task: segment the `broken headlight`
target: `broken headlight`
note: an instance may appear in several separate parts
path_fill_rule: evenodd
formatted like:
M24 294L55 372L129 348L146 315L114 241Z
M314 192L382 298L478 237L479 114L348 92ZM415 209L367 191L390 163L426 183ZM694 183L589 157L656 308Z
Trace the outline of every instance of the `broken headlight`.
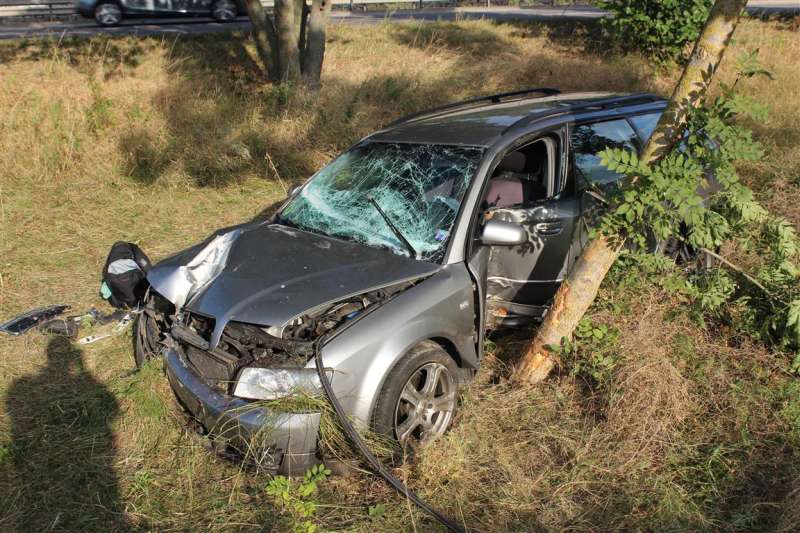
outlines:
M269 368L247 367L242 370L234 390L234 396L247 399L260 400L273 400L293 395L312 396L318 396L322 394L322 386L315 368ZM326 369L329 380L332 374L332 370Z

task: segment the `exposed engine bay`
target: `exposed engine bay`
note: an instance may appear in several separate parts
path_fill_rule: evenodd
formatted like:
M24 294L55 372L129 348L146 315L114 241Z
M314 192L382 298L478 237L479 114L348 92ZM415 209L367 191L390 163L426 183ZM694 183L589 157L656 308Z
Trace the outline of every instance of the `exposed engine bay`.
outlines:
M284 369L303 368L314 354L314 343L336 334L363 315L413 285L418 281L409 281L348 298L342 301L319 307L290 321L281 327L269 327L231 321L225 326L218 345L211 346L210 340L216 320L191 311L175 312L175 307L154 292L145 310L160 327L163 343L179 350L201 379L217 391L226 395L235 394L237 379L245 368Z

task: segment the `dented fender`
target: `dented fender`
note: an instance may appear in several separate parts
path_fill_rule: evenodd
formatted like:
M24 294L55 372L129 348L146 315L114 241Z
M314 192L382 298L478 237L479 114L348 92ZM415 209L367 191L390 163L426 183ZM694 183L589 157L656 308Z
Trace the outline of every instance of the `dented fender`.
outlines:
M471 278L464 263L446 266L429 278L399 294L351 325L344 331L322 346L321 354L324 367L333 369L332 385L337 396L347 411L364 423L368 422L380 390L389 372L406 353L420 342L432 339L445 341L454 347L461 367L478 368L478 356L475 349L475 304ZM313 367L315 362L311 359L306 367Z

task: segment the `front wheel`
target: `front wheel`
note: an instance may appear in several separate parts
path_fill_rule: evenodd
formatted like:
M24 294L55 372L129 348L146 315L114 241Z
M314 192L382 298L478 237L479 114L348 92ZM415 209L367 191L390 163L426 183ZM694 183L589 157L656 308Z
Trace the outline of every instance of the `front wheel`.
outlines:
M163 332L168 329L167 317L175 310L171 304L156 294L151 293L146 296L142 310L137 316L133 325L133 332L134 356L137 369L142 367L145 363L159 355L164 337Z
M219 22L226 22L233 21L237 17L238 11L236 3L232 0L216 0L212 7L212 17Z
M449 354L436 343L426 340L415 347L391 370L380 393L373 417L373 427L379 433L393 437L404 447L414 447L441 435L449 428L455 414L457 402L457 366Z
M97 5L95 9L95 19L100 25L108 27L118 25L124 16L119 5L115 3L104 2Z

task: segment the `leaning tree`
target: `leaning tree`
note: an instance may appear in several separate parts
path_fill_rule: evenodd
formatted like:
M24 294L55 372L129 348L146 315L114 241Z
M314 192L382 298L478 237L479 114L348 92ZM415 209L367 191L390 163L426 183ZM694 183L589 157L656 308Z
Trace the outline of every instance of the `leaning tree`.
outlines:
M543 380L553 368L555 359L550 347L560 345L563 339L571 335L595 298L603 280L620 254L622 247L621 239L612 239L601 235L591 241L556 295L552 307L518 364L515 374L519 380L533 383ZM701 104L715 72L746 5L747 0L717 0L711 10L702 33L696 42L689 61L655 130L639 158L646 164L653 164L672 150L682 136L690 111ZM622 188L634 186L637 177L632 176L623 181Z
M277 82L302 82L312 86L319 85L325 48L326 28L331 9L331 0L311 0L310 5L304 0L275 0L273 16L269 16L259 0L246 0L245 4L253 26L253 33L259 57L265 66L270 79Z

